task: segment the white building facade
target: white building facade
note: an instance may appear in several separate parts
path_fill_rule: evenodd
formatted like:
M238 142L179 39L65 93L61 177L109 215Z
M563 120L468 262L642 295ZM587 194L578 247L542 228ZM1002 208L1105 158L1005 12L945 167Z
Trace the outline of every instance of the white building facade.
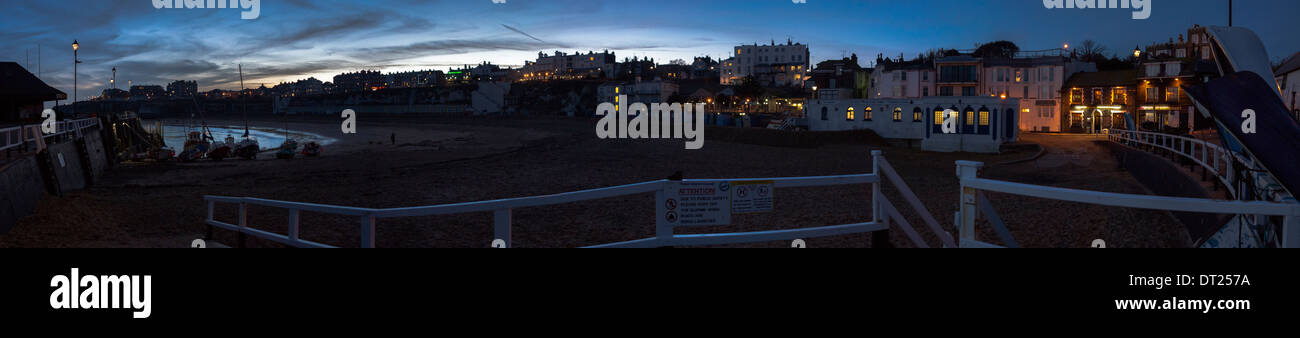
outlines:
M763 86L788 86L803 87L810 71L809 49L806 44L788 42L784 45L779 45L774 42L770 45L744 45L733 47L734 57L721 61L720 84L725 85L738 85L745 77L754 76Z
M932 64L907 64L895 66L877 65L871 77L871 86L868 92L871 99L908 99L935 96L935 70Z
M1061 96L1060 91L1066 81L1074 74L1080 72L1097 72L1096 64L1076 61L1065 57L1048 56L1033 58L999 59L986 58L982 60L982 75L980 87L984 95L1000 98L1016 99L1021 103L1017 110L1020 114L1019 129L1030 131L1061 132L1060 120L1063 113L1059 111Z
M1020 100L983 97L956 97L950 96L913 99L843 99L831 100L821 99L809 101L806 105L806 115L810 131L835 131L869 129L887 139L919 140L923 149L928 151L953 152L998 153L1003 143L1015 141L1018 137L1017 114ZM943 129L944 113L949 110L957 113L956 129L949 134Z

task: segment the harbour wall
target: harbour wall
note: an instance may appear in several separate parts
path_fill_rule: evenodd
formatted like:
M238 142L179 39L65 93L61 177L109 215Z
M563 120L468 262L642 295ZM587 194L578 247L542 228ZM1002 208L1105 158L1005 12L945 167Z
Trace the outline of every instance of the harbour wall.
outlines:
M49 194L61 197L63 193L84 189L99 181L110 165L109 157L100 126L84 129L81 137L74 137L70 134L47 138L47 147L41 152L24 156L19 156L8 163L0 164L0 187L5 193L0 195L0 235L9 232L20 219L33 213L42 198Z

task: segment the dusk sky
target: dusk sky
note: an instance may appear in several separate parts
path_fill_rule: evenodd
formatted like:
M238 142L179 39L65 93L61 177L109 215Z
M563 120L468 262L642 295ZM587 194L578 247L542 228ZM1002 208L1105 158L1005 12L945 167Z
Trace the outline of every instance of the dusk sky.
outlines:
M389 71L448 68L485 61L505 66L519 66L539 53L613 50L620 58L650 56L660 63L706 55L725 58L733 45L793 41L810 44L814 62L856 53L868 67L876 54L911 57L933 48L969 49L981 42L1010 39L1024 50L1051 49L1093 38L1114 53L1128 55L1134 47L1176 38L1194 24L1227 25L1227 0L1153 0L1150 20L1131 20L1131 9L1046 9L1040 0L986 0L844 1L808 0L805 5L786 0L685 1L510 0L498 5L489 0L359 1L262 0L260 19L242 20L238 9L155 9L151 0L88 0L42 1L26 0L6 6L0 17L0 60L26 64L29 50L33 74L36 70L38 43L42 52L41 78L72 95L72 40L81 43L80 97L94 96L107 86L111 68L116 66L121 89L131 80L135 84L165 85L172 80L198 80L201 90L239 88L236 65L242 62L248 87L314 77L328 82L336 73L366 69ZM1275 62L1300 50L1295 18L1300 12L1300 1L1237 0L1236 24L1258 32Z

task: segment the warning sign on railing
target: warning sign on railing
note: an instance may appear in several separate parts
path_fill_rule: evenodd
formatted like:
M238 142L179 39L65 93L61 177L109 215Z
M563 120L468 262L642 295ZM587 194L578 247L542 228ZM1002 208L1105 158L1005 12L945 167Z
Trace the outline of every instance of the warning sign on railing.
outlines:
M738 214L772 212L774 203L773 195L774 181L736 181L732 182L731 209L732 213Z
M664 213L660 216L662 220L674 226L709 226L730 224L731 208L731 184L727 181L715 182L671 182L665 187L664 200L660 201Z

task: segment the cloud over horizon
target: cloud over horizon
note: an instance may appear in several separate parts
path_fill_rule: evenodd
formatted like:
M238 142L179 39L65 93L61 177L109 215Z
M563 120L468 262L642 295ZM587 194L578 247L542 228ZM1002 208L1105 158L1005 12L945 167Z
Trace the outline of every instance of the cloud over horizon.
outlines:
M36 68L38 44L41 77L55 87L72 94L72 40L81 42L78 88L81 97L93 96L106 87L113 67L117 67L119 87L128 83L165 85L174 80L197 80L202 90L238 88L238 65L242 64L249 87L313 77L329 82L334 74L363 69L390 71L449 68L486 61L502 65L521 65L541 51L615 51L620 57L652 57L661 62L706 55L725 58L733 45L791 40L811 45L813 62L855 53L866 63L877 54L909 57L933 48L969 48L979 42L1010 39L1026 50L1054 48L1064 42L1092 39L1118 51L1178 36L1193 24L1212 25L1225 21L1218 0L1191 0L1178 6L1155 6L1151 20L1132 21L1123 12L1046 10L1034 2L1023 4L950 0L916 1L810 1L805 5L782 1L723 0L706 2L671 0L644 2L585 0L512 0L500 5L490 1L304 0L263 1L259 20L241 20L236 9L154 9L149 0L22 1L0 14L0 61L13 61ZM1289 26L1293 13L1300 13L1300 2L1285 1L1268 4L1238 4L1239 22L1259 33L1276 60L1300 50L1300 40Z

